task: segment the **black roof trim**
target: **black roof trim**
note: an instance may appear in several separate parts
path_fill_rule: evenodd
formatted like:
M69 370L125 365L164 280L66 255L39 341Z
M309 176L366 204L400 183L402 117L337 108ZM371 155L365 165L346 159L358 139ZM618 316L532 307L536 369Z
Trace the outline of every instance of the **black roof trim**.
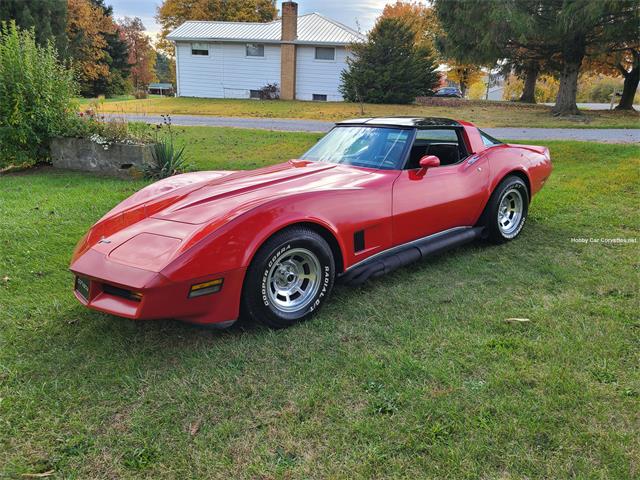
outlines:
M397 116L395 117L384 117L366 118L347 120L338 123L335 125L371 125L407 127L411 127L415 128L420 127L457 127L461 126L459 122L451 119L434 117L409 117Z

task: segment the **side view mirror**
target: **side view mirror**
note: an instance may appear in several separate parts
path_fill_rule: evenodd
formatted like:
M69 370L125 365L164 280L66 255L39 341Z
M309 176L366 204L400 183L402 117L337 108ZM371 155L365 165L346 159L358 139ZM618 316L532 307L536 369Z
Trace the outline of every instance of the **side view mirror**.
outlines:
M420 159L419 163L420 169L416 173L416 177L423 177L426 173L429 168L434 168L440 166L440 160L437 156L431 155L426 155Z

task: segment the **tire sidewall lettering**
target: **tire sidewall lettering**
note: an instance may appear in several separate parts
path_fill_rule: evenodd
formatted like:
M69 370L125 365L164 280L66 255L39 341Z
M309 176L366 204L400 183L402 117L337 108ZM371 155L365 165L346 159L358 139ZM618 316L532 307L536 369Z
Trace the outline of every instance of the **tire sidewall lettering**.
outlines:
M271 309L276 308L270 304L268 293L268 277L273 265L277 263L278 259L288 251L297 246L289 243L284 246L276 250L270 257L262 273L260 283L260 298L263 305ZM310 305L306 307L302 316L306 315L313 312L320 307L330 290L331 282L331 267L323 256L319 254L318 258L321 264L321 268L323 273L323 278L321 286L315 298Z
M330 283L330 277L331 271L329 266L325 264L324 269L324 277L322 286L319 291L318 295L314 302L308 307L307 313L312 312L319 307L327 293Z
M269 272L273 266L282 255L292 248L290 243L285 246L279 249L269 258L269 262L267 264L267 268L264 270L261 281L260 292L263 304L268 307L270 306L267 293L267 281Z
M519 182L515 182L507 185L504 189L497 204L499 206L502 200L508 191L512 189L515 189L519 191L525 204L523 207L523 214L518 227L514 232L509 235L505 235L499 228L500 235L504 238L510 240L516 238L522 230L525 224L527 217L528 207L527 209L528 199L528 193L525 185Z

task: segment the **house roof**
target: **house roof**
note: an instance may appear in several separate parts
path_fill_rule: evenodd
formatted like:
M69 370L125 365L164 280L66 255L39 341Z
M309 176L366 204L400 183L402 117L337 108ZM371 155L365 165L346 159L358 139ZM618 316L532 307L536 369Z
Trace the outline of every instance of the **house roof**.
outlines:
M148 88L153 89L171 89L173 88L173 84L171 83L150 83L148 86Z
M187 21L171 32L166 38L173 41L213 41L281 43L281 19L266 23L243 22L197 21ZM317 13L298 16L297 38L295 44L307 44L346 45L355 42L363 41L365 37L351 28Z

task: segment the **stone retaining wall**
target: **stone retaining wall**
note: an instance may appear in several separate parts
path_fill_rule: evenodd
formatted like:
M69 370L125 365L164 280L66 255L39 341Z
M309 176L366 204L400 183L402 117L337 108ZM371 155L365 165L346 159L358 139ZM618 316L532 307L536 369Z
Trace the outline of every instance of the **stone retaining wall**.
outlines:
M51 141L50 149L53 165L57 168L90 172L103 175L130 179L140 175L143 169L143 164L152 162L152 145L110 144L106 150L103 146L89 139L75 138L56 138Z

